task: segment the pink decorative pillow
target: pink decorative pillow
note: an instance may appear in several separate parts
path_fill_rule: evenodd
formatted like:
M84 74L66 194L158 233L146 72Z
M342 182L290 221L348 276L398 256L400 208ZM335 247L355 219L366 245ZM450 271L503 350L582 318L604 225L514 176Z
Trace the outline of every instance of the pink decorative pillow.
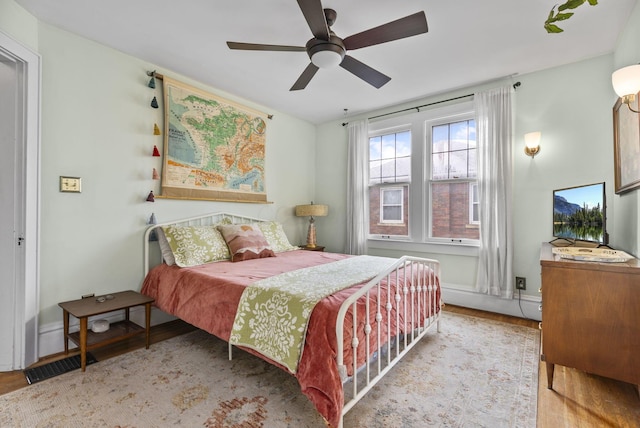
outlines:
M231 261L234 262L252 259L270 257L275 257L275 254L269 245L263 234L258 226L253 224L238 224L236 225L220 225L217 227L226 242L231 254Z

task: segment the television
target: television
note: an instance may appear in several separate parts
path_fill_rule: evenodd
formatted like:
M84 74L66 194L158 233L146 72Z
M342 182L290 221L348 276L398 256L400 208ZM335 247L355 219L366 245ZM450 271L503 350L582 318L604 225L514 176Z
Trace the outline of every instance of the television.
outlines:
M554 190L553 195L553 238L560 239L574 243L578 241L587 241L604 245L608 245L608 235L606 231L606 206L605 183L598 183Z

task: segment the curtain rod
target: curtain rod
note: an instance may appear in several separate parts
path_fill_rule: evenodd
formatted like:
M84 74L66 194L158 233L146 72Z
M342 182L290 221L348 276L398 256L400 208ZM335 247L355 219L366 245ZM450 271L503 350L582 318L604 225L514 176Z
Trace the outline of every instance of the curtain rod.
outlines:
M426 107L460 99L471 97L475 94L471 93L473 94L468 94L443 100L437 101L422 105L414 107L407 108L395 111L374 116L368 118L368 120L374 119L403 112L414 110L420 111L420 108ZM522 84L519 81L513 84L513 88L516 89ZM350 122L344 122L341 126L346 126Z

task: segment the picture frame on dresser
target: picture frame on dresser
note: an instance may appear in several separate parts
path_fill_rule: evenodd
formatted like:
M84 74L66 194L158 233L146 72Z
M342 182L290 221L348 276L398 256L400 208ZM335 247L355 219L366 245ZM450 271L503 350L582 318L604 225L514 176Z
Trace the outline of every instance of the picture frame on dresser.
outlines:
M615 169L615 193L618 194L624 193L640 187L640 114L634 113L623 103L620 97L616 102L613 108L614 165ZM637 111L638 109L640 96L640 92L629 106Z

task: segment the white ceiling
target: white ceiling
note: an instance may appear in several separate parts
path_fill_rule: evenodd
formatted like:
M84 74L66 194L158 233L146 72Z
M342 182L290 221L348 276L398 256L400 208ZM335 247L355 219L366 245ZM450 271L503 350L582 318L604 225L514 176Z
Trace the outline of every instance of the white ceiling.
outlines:
M563 1L553 0L346 0L324 0L323 6L337 10L338 16L332 30L342 38L423 10L427 17L429 33L348 52L355 58L391 77L392 81L378 90L343 69L319 70L305 90L290 92L290 88L310 61L305 52L266 52L229 50L226 41L303 46L312 36L296 0L237 0L223 1L201 0L55 0L15 0L42 21L104 44L163 68L189 77L210 86L317 124L344 117L344 109L348 109L348 116L512 75L522 74L597 56L613 51L619 33L637 0L600 1L596 6L584 5L576 9L574 17L559 24L566 32L548 35L542 26L552 7Z

